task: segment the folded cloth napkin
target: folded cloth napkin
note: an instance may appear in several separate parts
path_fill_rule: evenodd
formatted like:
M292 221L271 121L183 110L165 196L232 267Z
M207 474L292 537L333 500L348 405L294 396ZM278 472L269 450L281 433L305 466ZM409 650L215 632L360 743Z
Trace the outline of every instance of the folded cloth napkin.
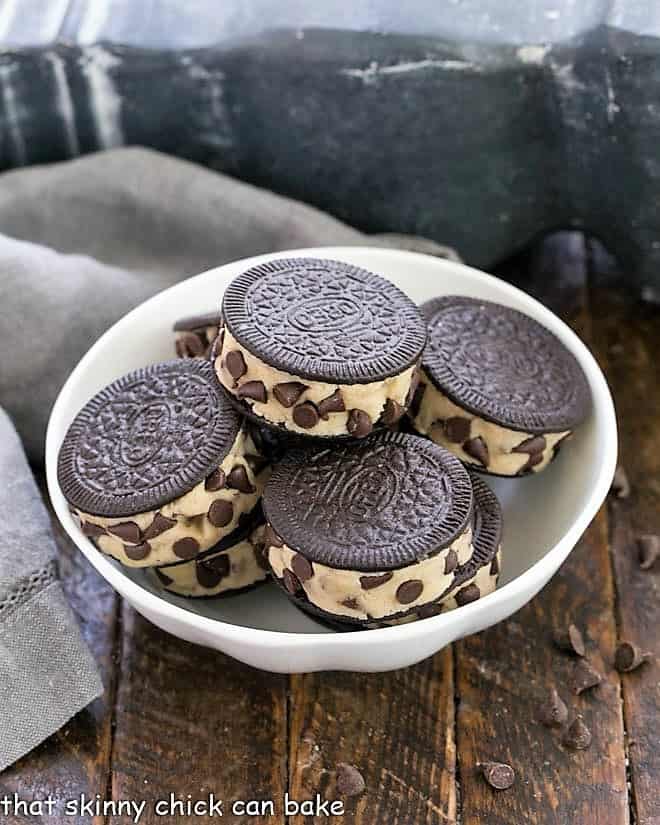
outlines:
M43 461L45 428L53 401L73 366L104 330L140 301L189 275L241 257L285 249L324 245L374 244L401 246L448 257L452 252L430 241L400 236L369 238L315 209L168 156L141 148L123 148L63 163L8 172L0 176L0 240L0 403L12 418L32 462ZM101 684L58 583L47 517L15 433L4 412L0 418L0 525L4 537L0 550L0 770L32 748L101 692Z

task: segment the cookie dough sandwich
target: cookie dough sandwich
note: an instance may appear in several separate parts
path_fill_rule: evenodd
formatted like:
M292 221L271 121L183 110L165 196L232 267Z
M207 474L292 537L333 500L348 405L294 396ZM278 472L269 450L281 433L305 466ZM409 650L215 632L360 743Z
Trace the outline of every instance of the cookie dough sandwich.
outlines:
M212 355L220 382L245 414L262 423L290 432L319 437L367 437L376 426L390 426L401 418L412 397L426 334L424 321L416 305L392 283L371 272L337 261L310 259L275 260L253 267L236 278L226 290L222 306L223 325Z
M420 380L410 411L413 429L456 454L469 467L497 475L516 476L540 472L553 460L560 446L587 417L591 403L590 391L584 374L575 357L550 331L529 316L506 306L462 296L446 296L426 302L422 308L428 327L428 340L423 358Z
M100 550L130 567L156 566L192 559L235 530L242 514L251 512L259 500L269 470L218 383L211 362L200 359L186 359L163 363L137 370L115 381L92 398L76 416L64 439L58 459L59 485L82 529Z
M380 432L364 440L293 450L276 466L264 492L263 505L267 523L264 540L268 560L276 581L299 607L325 619L361 627L410 616L415 619L420 608L443 597L455 584L456 570L473 558L473 492L469 474L454 455L425 439L399 433Z

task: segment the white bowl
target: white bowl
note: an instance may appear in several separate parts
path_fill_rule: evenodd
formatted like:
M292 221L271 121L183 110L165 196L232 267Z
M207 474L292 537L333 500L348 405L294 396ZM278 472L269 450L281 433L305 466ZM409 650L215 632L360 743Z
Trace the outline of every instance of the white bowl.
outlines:
M563 322L531 297L495 277L457 263L408 252L371 248L323 248L290 251L233 262L193 277L153 297L129 313L98 340L72 372L53 408L47 432L46 459L48 486L55 510L67 533L104 578L142 615L171 634L221 651L258 668L278 672L303 672L323 670L383 671L407 666L426 658L454 640L482 630L516 612L540 590L561 565L595 515L608 491L616 465L617 435L614 407L605 379L590 352ZM173 357L171 326L178 318L218 307L227 284L240 272L269 258L311 255L342 260L370 269L390 279L418 303L441 294L462 294L495 301L520 309L552 330L577 358L587 376L593 399L592 414L552 465L539 475L521 479L489 479L504 509L503 571L499 590L473 603L439 616L392 628L339 634L325 629L293 607L274 584L228 599L194 601L158 592L142 571L126 570L96 550L72 518L58 484L56 471L58 451L69 424L86 401L110 381L140 366Z

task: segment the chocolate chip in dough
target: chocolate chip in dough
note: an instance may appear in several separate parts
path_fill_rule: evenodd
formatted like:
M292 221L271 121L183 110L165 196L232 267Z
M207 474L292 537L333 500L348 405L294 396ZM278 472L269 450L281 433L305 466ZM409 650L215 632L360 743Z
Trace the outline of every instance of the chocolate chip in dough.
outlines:
M246 468L242 465L235 465L231 471L227 479L227 486L232 489L235 489L243 493L248 494L255 492L255 487L250 483Z
M626 471L622 465L618 465L613 478L611 486L611 491L618 499L626 499L630 496L631 490L631 486Z
M585 647L582 634L575 624L571 623L565 631L557 631L554 635L554 641L556 646L562 650L581 657L585 657Z
M142 537L140 529L136 523L128 521L113 525L107 527L107 532L119 538L124 542L134 544L140 543Z
M124 545L124 552L128 558L134 561L140 561L145 559L151 551L151 548L148 542L144 542L134 545Z
M302 589L301 582L293 572L287 568L285 568L283 574L283 583L286 590L293 595Z
M318 412L322 419L327 420L330 413L337 412L344 412L346 408L340 389L336 389L331 395L321 400L318 404Z
M292 382L283 382L276 384L273 388L273 393L277 401L284 407L289 408L296 404L301 395L308 389L308 386L300 382L294 381Z
M225 367L236 383L247 371L247 367L242 353L238 350L231 350L225 357Z
M396 594L397 601L402 604L410 604L419 598L423 590L423 581L412 579L402 583L397 589Z
M542 452L538 452L536 453L530 453L527 461L519 471L520 475L530 472L532 469L543 461L544 456Z
M578 715L568 728L563 739L563 743L568 747L577 750L587 749L590 746L592 738L590 730L588 729L581 716Z
M485 780L494 790L505 790L511 787L515 780L515 773L512 767L508 764L496 762L487 762L479 765Z
M652 658L651 652L644 652L635 645L625 641L618 644L615 654L614 664L617 671L621 673L626 673L634 670Z
M156 513L152 522L143 533L143 538L145 541L149 541L171 529L177 524L177 520L165 517L160 512Z
M481 594L478 586L473 583L459 590L455 595L455 599L458 606L463 606L479 599Z
M527 453L531 455L533 454L542 453L546 447L546 440L544 436L540 435L529 437L513 448L512 452L517 453Z
M568 709L555 688L551 688L546 699L539 709L539 716L541 723L548 727L560 727L564 725L568 718Z
M357 610L359 607L357 600L353 597L347 597L341 601L340 605L352 610Z
M350 411L347 423L347 429L350 434L356 438L362 438L367 436L373 429L373 424L369 415L361 409L355 408Z
M382 413L380 419L380 423L387 427L392 426L398 422L405 412L405 408L393 399L387 399Z
M390 572L377 575L360 576L360 585L363 590L370 590L383 585L392 579L394 573Z
M444 574L446 575L454 571L458 565L458 555L454 549L449 549L449 550L445 558Z
M459 416L455 416L449 418L444 421L444 432L449 442L456 443L461 443L469 439L471 426L471 421L465 417Z
M210 492L215 492L223 488L226 482L226 476L223 470L219 468L217 468L209 474L205 480L205 489Z
M232 502L224 499L217 499L211 503L208 511L207 516L211 524L218 528L224 527L231 523L233 516L233 507Z
M102 527L93 523L82 520L81 525L81 529L85 536L89 538L97 538L103 535L106 535L106 530Z
M318 411L313 403L309 402L304 402L294 407L292 416L295 424L303 429L311 429L318 423L319 417Z
M353 797L358 796L363 793L366 787L365 781L359 770L353 765L345 763L338 763L336 770L336 787L340 794L347 797Z
M260 403L266 403L267 399L267 392L265 386L262 381L256 380L248 381L238 387L236 394L239 399L248 399L256 401Z
M314 573L312 565L309 560L299 553L292 558L291 565L293 571L301 582L307 581L313 577Z
M191 537L185 537L176 541L173 546L173 553L179 558L185 560L190 560L198 554L200 546L197 540Z
M431 602L420 606L415 610L419 619L429 618L438 615L443 611L444 605L439 602Z
M230 572L230 561L225 552L209 559L198 560L196 564L196 574L199 584L208 589L216 587Z
M660 536L651 534L646 534L638 537L638 551L639 567L643 570L649 570L653 567L660 556Z
M278 547L282 547L284 543L274 530L270 524L266 524L264 529L263 538L264 545L267 549L272 546Z
M573 670L570 681L571 688L576 695L579 695L585 691L593 688L600 684L603 677L585 658L577 662Z
M475 459L485 467L487 467L489 463L489 453L487 444L481 436L477 436L477 437L470 439L463 443L462 448L466 454Z

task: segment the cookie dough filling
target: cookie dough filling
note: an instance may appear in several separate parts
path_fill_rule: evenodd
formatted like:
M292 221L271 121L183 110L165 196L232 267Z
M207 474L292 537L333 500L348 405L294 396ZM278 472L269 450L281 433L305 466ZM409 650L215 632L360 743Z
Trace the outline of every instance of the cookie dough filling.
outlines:
M73 508L73 513L79 518L83 532L94 541L99 550L130 567L144 567L159 566L195 557L235 530L242 516L251 512L259 501L270 470L264 465L251 438L242 428L229 452L218 467L188 492L157 509L118 518L98 516Z
M397 375L369 384L335 384L305 379L272 367L240 345L229 331L225 330L220 351L215 360L215 367L219 380L228 391L238 399L248 404L253 413L271 423L283 426L293 432L321 436L350 435L361 437L368 435L376 424L391 426L401 418L410 400L416 382L417 364L413 365Z
M259 536L245 535L233 542L232 536L220 544L227 545L222 549L212 549L201 555L195 560L157 568L153 572L162 587L169 592L188 597L212 597L244 590L268 579L268 567L258 546ZM259 534L263 533L263 527L259 527Z
M363 571L335 569L308 559L285 545L269 544L268 560L274 575L292 596L304 595L308 602L326 614L360 620L383 619L438 599L453 583L455 569L468 561L473 552L472 533L470 527L448 547L436 555L404 568L380 573L367 573ZM271 542L279 540L271 529L269 533Z
M558 451L559 444L571 435L571 430L551 433L532 433L513 430L479 417L457 405L432 384L422 369L414 408L411 412L413 428L418 432L431 438L434 442L451 451L464 462L500 475L510 476L541 472L552 460Z

